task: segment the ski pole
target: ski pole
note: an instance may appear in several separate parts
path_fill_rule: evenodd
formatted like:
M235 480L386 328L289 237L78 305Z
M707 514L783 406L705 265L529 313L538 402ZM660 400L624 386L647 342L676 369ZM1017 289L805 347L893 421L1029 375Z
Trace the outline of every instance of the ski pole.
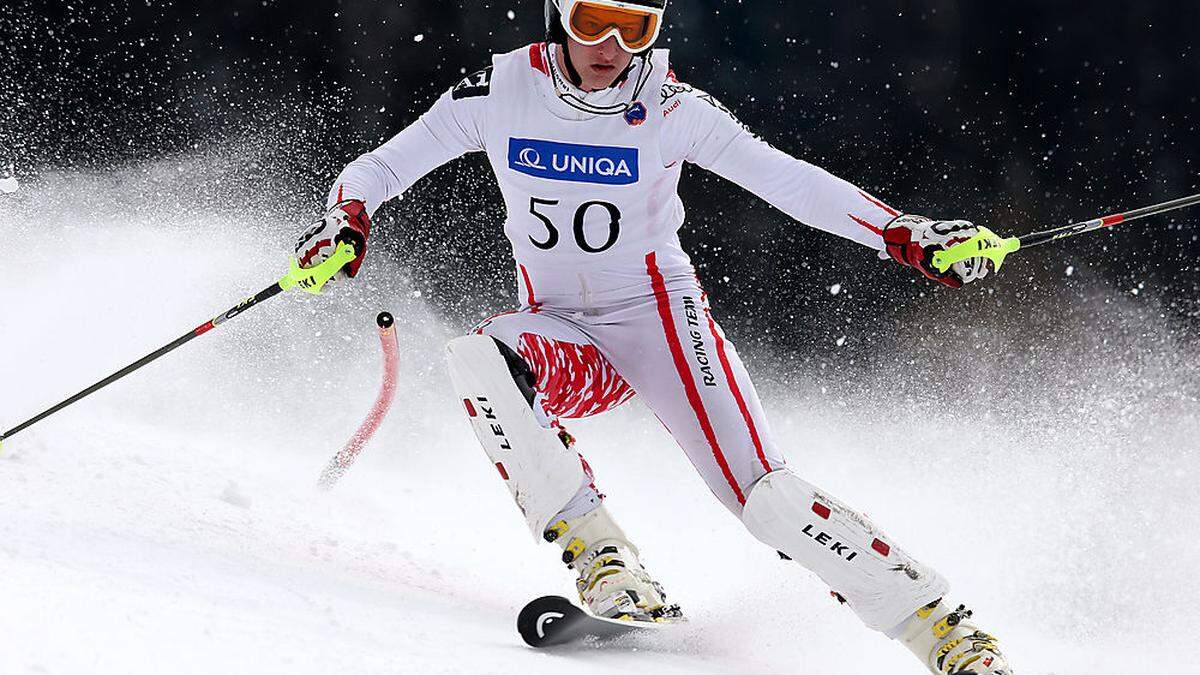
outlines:
M230 310L208 321L166 345L69 398L0 435L0 448L5 440L103 388L119 380L254 307L286 291L297 287L308 293L317 295L333 276L356 257L355 247L349 242L340 242L334 254L324 262L311 268L303 269L294 258L291 263L291 269L287 275L254 296L245 300Z
M982 257L992 260L997 271L1001 268L1006 256L1021 249L1037 246L1080 234L1147 217L1195 205L1200 204L1200 194L1197 194L1151 206L1089 220L1070 225L1017 237L1002 238L986 228L980 227L977 235L966 241L934 254L933 265L937 270L944 273L954 264L975 257Z

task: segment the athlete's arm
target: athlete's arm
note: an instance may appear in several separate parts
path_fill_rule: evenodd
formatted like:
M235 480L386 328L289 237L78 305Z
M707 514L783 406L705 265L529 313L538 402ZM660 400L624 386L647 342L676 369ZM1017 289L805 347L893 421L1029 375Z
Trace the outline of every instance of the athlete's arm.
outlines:
M357 253L355 260L339 272L339 276L355 277L366 255L371 227L371 216L382 203L400 195L419 179L434 169L468 152L484 150L483 127L486 112L483 103L490 91L490 80L492 69L488 68L465 79L437 100L431 108L415 122L378 148L361 156L345 167L330 190L325 216L305 229L295 245L296 257L303 268L318 265L332 255L341 241L353 242Z
M900 214L866 192L818 167L793 157L773 147L747 129L731 111L709 94L682 83L668 81L663 88L665 120L662 131L664 162L688 161L716 173L757 195L802 223L855 241L877 250L884 250L883 228Z
M378 148L361 156L346 166L333 185L328 198L328 207L347 201L365 202L368 214L372 214L382 203L400 195L419 179L436 168L466 153L484 150L485 99L490 90L491 67L465 79L438 99L430 109L411 125Z
M751 191L800 222L864 244L938 282L954 288L984 278L990 269L987 259L973 258L955 264L944 273L931 266L934 252L971 238L980 231L968 221L936 221L919 216L902 214L866 192L820 168L779 151L748 130L725 106L708 94L670 79L663 88L665 122L662 129L664 162L688 161L710 170Z

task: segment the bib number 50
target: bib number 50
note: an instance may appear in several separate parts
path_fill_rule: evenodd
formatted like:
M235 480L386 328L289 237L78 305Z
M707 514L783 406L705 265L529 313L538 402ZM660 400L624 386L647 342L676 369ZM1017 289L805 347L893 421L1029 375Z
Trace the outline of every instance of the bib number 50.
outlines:
M602 253L615 245L619 237L621 213L618 207L611 203L600 201L589 201L580 205L574 214L573 231L575 242L578 248L588 253ZM550 250L558 244L560 239L559 229L548 215L538 209L560 205L560 200L550 200L531 197L529 212L547 228L547 237L542 242L530 234L529 238L532 244L542 250ZM586 218L590 210L606 211L609 217L609 227L607 239L598 246L593 246L587 239L584 227Z

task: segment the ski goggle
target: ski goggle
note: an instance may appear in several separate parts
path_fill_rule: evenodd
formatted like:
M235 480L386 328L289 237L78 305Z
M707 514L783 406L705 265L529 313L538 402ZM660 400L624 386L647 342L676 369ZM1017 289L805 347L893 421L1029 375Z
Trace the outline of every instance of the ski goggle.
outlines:
M612 0L603 3L586 0L562 0L562 23L572 38L585 45L596 45L614 36L626 51L635 53L645 50L655 42L661 30L663 7L644 6L639 2L623 2ZM659 4L650 1L647 5Z

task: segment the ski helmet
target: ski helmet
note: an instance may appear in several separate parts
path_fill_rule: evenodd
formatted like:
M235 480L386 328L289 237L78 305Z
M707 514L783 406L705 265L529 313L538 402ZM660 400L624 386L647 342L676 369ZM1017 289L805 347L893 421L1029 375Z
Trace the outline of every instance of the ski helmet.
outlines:
M667 0L546 0L545 13L548 41L564 45L568 35L577 42L588 45L598 44L614 36L625 50L632 53L642 53L651 48L659 36Z

